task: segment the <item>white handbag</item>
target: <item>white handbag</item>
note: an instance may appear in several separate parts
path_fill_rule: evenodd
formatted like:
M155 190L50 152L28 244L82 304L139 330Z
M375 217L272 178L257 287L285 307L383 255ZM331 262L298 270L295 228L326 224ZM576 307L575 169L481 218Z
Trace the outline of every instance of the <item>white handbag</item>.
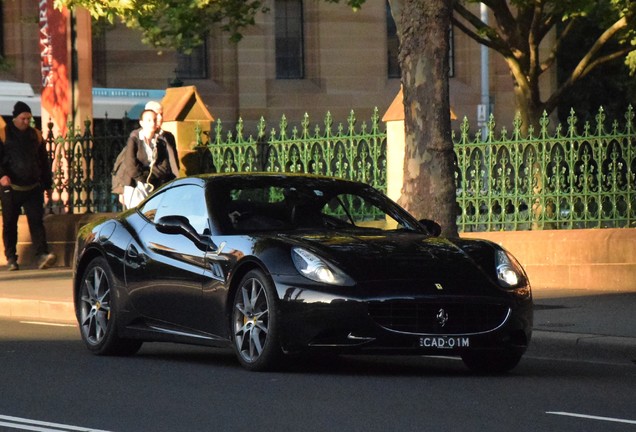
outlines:
M136 186L124 186L123 195L123 202L122 204L124 209L129 209L138 205L142 201L154 190L154 186L150 183L137 181ZM157 150L155 146L151 152L150 159L151 161L147 181L151 177L153 168L156 160L156 154ZM144 140L144 144L147 146Z
M148 183L141 182L137 182L136 186L124 186L123 195L123 203L125 210L136 206L142 201L151 193L154 188L152 184Z

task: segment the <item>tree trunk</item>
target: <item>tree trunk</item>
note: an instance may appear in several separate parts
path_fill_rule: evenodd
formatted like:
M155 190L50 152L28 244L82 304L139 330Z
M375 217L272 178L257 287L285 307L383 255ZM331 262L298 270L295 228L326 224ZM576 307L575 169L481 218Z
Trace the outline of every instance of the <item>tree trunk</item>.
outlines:
M521 121L521 129L522 136L526 136L528 129L532 126L536 132L539 127L540 120L545 109L545 105L539 101L539 84L538 82L526 84L528 88L524 90L519 83L513 76L514 90L516 109Z
M442 226L442 235L452 237L458 236L456 220L456 191L454 169L454 152L451 137L449 91L448 75L449 71L448 56L449 39L448 34L452 10L452 1L406 0L400 2L401 12L398 24L398 33L400 37L400 60L404 98L406 143L405 147L404 180L400 204L417 217L435 220Z

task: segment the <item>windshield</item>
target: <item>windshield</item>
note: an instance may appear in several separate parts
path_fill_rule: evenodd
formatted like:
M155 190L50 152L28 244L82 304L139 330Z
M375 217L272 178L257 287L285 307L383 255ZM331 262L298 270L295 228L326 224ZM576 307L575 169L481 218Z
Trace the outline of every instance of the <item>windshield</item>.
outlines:
M424 231L419 223L401 208L373 188L356 183L304 178L292 178L282 182L280 177L251 178L253 182L243 178L237 178L230 182L215 182L210 188L216 216L223 231L235 233L248 233L260 231L315 230L367 230L384 231L401 230Z

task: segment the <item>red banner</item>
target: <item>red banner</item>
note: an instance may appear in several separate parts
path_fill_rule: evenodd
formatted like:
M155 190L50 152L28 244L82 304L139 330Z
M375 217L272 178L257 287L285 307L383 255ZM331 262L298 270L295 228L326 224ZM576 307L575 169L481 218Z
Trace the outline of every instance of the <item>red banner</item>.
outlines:
M40 43L42 90L41 100L42 110L42 123L52 120L58 133L65 133L71 103L69 79L69 56L67 46L68 35L67 34L69 14L67 10L61 11L54 8L52 0L39 0L39 25L40 30L39 39Z

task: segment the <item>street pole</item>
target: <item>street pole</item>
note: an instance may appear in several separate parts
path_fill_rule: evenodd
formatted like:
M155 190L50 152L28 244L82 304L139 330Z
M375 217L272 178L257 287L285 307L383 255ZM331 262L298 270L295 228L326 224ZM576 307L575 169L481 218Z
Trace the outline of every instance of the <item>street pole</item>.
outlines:
M488 128L487 124L490 113L490 103L489 80L489 51L488 47L482 44L480 49L481 63L481 103L478 109L478 122L482 129L482 140L485 141L488 135ZM488 23L488 9L484 3L480 3L480 17L483 23L487 25Z

